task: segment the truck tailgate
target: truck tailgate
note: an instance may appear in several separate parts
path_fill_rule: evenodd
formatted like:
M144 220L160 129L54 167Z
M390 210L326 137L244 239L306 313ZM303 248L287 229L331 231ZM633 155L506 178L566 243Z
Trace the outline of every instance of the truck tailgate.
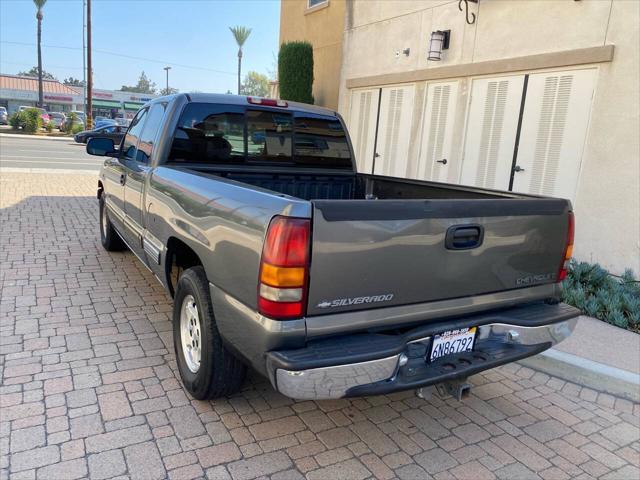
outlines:
M315 315L418 303L471 296L556 282L559 268L563 260L568 230L568 216L571 206L567 200L543 198L503 198L497 199L396 200L319 200L313 202L312 255L307 314Z

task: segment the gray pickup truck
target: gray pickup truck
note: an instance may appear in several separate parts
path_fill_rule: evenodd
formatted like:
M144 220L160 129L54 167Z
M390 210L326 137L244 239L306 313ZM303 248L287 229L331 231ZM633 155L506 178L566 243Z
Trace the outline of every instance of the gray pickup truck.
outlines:
M561 284L573 244L573 217L570 201L461 186L357 173L350 141L340 115L323 108L271 99L197 93L156 98L138 112L119 148L111 139L92 138L87 145L88 153L106 157L98 182L101 242L108 251L129 247L174 297L173 334L177 363L185 388L198 400L231 394L242 386L247 365L268 377L276 390L297 399L317 399L379 394L440 384L459 397L467 388L467 376L542 352L571 334L579 311L560 302Z

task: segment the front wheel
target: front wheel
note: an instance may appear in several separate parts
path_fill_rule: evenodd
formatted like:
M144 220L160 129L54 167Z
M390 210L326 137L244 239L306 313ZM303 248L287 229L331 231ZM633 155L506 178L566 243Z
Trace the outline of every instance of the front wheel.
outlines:
M185 388L197 399L202 400L229 395L238 391L242 386L246 372L245 366L226 349L217 328L211 302L208 282L203 267L198 266L187 269L179 279L174 299L173 318L173 339L178 368Z

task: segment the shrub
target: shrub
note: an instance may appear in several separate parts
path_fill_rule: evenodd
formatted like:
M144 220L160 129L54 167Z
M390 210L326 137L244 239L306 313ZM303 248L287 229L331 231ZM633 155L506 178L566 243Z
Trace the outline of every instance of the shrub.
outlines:
M66 120L61 130L72 133L75 126L76 126L78 119L78 115L74 112L69 112L66 117Z
M50 121L45 124L45 128L49 134L50 133L53 131L54 126L53 122Z
M282 99L312 104L314 101L312 93L313 79L313 49L311 44L307 42L288 42L281 45L278 58L278 76L280 96Z
M640 333L640 281L636 279L632 271L628 270L620 277L613 276L598 264L591 264L572 260L570 264L567 278L564 282L563 300L568 303L578 308L588 315L600 319L616 326Z
M35 133L39 131L42 126L42 122L41 113L38 109L30 108L26 109L21 113L23 117L23 128L26 132Z
M13 129L17 130L18 129L24 126L24 118L22 114L22 112L16 111L11 115L9 119L9 123Z
M71 133L74 134L78 133L84 130L83 126L79 124L72 126L71 129Z

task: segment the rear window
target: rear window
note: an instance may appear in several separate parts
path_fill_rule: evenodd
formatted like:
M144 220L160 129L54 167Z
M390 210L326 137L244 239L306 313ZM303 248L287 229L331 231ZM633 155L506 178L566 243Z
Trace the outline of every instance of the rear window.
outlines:
M257 109L243 106L200 103L191 103L186 106L179 120L174 137L169 161L179 163L222 164L280 166L294 166L322 168L352 168L351 156L345 132L339 120L334 117L279 109Z

